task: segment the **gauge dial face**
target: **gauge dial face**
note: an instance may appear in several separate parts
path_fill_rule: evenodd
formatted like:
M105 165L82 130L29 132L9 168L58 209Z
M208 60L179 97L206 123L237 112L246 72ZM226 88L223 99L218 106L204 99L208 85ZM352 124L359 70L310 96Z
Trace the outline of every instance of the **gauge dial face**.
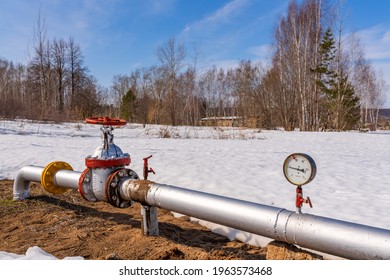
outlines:
M316 174L316 166L314 161L309 155L300 153L295 153L287 157L284 163L283 168L284 174L287 180L294 185L301 186L308 183L313 180Z

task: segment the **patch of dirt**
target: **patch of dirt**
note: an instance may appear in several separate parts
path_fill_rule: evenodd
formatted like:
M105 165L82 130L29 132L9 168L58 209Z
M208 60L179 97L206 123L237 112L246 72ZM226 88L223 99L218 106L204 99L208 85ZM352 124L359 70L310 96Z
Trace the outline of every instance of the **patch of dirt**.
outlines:
M47 252L61 259L67 256L80 256L92 260L116 259L139 260L216 260L293 259L317 259L322 257L314 256L308 252L299 250L294 246L278 243L272 243L266 248L260 248L237 241L230 241L227 237L216 234L195 222L190 221L188 217L175 218L169 211L158 209L160 236L144 236L141 231L141 221L140 206L137 202L133 207L122 209L116 208L105 202L92 203L83 199L76 190L71 190L64 194L56 196L48 193L37 183L31 183L31 198L21 201L13 201L12 197L13 181L3 179L0 183L0 251L4 251L23 255L29 247L38 246Z

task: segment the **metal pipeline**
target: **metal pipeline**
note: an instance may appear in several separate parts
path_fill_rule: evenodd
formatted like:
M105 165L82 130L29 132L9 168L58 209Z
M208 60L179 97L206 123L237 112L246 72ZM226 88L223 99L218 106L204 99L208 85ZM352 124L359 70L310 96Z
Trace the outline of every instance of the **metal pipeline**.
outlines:
M13 191L13 196L14 200L22 200L29 197L30 195L30 187L29 189L30 182L34 181L35 182L40 181L41 174L44 169L44 167L34 166L23 166L17 173L14 180Z
M147 207L157 207L189 216L273 239L297 245L301 247L349 259L390 259L390 230L384 229L302 213L297 213L284 209L216 195L153 182L145 180L138 180L128 177L118 178L117 183L111 182L107 186L114 189L123 201L136 201ZM62 162L54 162L45 167L33 166L25 166L18 171L15 178L13 189L15 200L21 200L30 196L29 186L31 181L40 182L49 191L53 193L61 193L70 188L75 189L79 188L79 182L82 172L72 171L70 166Z
M127 179L119 182L120 194L123 199L137 201L144 205L161 208L189 216L281 241L297 245L301 247L345 258L362 260L369 259L390 259L390 230L389 230L343 221L307 214L298 213L283 209L216 195L147 181Z
M81 176L81 172L69 170L58 170L55 174L53 180L55 184L55 185L68 188L74 189L78 189L78 185L80 176Z
M81 172L71 170L67 169L57 169L64 167L64 164L61 164L61 162L54 162L45 167L37 166L25 166L20 169L16 174L13 186L13 200L22 200L28 198L30 195L30 182L38 182L45 183L50 189L49 191L53 193L61 193L69 189L78 189L78 184ZM43 187L48 190L46 186Z

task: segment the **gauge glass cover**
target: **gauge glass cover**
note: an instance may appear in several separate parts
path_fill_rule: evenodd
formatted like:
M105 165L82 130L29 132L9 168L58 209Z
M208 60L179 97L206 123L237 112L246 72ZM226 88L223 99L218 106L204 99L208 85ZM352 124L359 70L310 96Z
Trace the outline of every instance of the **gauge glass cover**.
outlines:
M313 180L316 174L316 166L314 161L309 155L300 153L295 153L286 158L283 168L284 174L287 180L294 185L301 186L308 183Z

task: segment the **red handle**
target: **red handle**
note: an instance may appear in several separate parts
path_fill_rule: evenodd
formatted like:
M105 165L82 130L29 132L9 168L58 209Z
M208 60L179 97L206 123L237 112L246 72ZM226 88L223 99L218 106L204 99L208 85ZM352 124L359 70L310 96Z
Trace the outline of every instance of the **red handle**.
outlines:
M310 208L314 208L313 207L312 203L309 197L306 198L306 203L308 203L310 207Z
M102 117L90 117L85 119L86 123L93 124L105 125L110 126L123 126L127 124L127 121L123 119L116 118Z

